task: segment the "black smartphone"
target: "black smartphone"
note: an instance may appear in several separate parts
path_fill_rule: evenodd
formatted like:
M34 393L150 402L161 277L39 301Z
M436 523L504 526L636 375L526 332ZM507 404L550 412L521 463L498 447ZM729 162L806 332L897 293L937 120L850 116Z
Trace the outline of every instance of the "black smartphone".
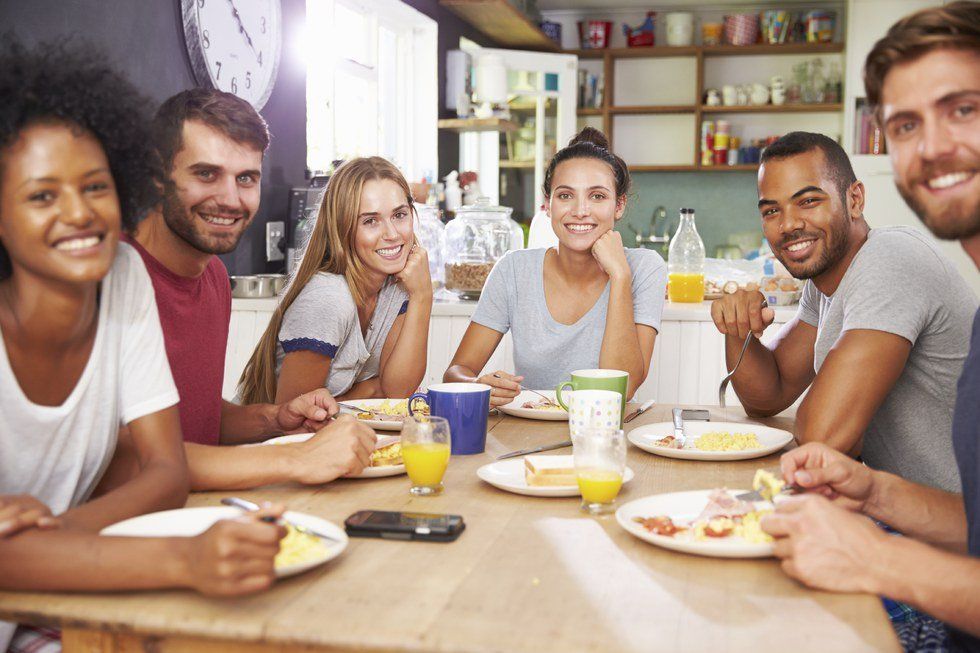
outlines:
M685 421L710 421L710 415L708 410L694 409L684 409L682 412L682 419Z
M350 537L368 537L401 540L413 540L447 542L456 540L466 527L462 517L458 515L370 510L361 510L345 519L345 530Z

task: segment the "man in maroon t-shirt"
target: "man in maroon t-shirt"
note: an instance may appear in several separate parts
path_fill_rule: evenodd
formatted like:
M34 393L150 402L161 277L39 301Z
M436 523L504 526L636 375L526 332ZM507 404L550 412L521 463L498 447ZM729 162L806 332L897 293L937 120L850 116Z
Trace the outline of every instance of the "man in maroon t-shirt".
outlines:
M247 102L231 94L209 89L188 89L162 103L154 120L154 139L160 162L162 200L139 225L129 241L142 256L154 286L169 362L180 397L179 410L193 490L242 488L282 482L324 483L343 475L359 473L369 462L376 438L372 430L346 415L328 423L338 408L326 389L314 391L281 405L263 404L243 406L222 400L221 393L231 306L230 286L226 268L216 255L233 251L259 207L261 167L270 138L265 121ZM273 447L220 447L259 441L285 432L318 429L317 435L305 442ZM129 468L121 453L111 469L109 485Z

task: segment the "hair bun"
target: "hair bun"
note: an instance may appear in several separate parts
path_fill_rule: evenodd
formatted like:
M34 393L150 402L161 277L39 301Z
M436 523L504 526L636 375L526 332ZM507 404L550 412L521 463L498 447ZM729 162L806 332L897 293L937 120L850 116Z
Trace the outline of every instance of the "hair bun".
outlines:
M608 139L603 132L595 128L587 126L574 136L569 143L570 146L580 143L590 143L603 149L609 150L609 143Z

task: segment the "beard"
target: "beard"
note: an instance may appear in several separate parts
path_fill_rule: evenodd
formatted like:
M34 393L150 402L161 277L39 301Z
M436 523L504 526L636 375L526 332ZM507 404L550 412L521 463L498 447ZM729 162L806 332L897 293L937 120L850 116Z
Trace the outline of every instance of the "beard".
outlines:
M800 231L794 232L784 237L778 247L773 248L776 257L795 279L810 279L821 275L845 256L848 246L848 219L845 214L840 222L832 227L827 241L823 241L819 235ZM782 254L783 244L805 238L814 238L823 243L825 247L817 260L810 263L788 261Z
M169 229L192 247L203 253L215 255L225 254L235 250L249 223L252 216L244 215L243 220L243 226L235 233L216 235L205 232L195 214L204 205L199 205L188 208L182 203L173 183L166 183L161 200L163 218Z
M962 204L958 205L950 205L941 209L931 213L925 202L918 200L915 193L912 189L916 184L901 184L896 177L895 184L897 189L902 198L926 227L937 237L944 240L962 240L980 234L980 198L976 198L972 206Z

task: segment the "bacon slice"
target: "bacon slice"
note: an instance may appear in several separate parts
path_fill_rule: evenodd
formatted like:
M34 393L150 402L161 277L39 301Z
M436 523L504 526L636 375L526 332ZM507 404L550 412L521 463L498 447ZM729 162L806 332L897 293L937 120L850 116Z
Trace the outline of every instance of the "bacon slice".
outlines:
M736 499L732 493L725 489L715 489L709 495L707 505L694 521L707 521L719 517L737 517L752 511L754 507L752 503L747 502Z

